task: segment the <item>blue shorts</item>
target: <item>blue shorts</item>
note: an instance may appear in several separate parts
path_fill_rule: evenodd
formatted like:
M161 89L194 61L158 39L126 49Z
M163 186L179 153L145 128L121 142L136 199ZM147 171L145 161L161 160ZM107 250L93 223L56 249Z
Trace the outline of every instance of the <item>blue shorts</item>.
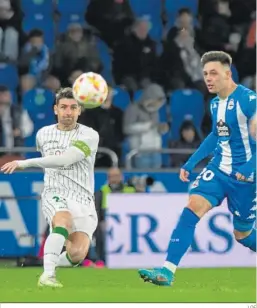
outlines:
M193 183L190 189L190 195L194 194L201 195L210 202L213 207L219 206L226 197L227 199L228 207L233 216L233 221L234 229L241 232L248 231L252 229L256 219L256 183L241 182L225 174L214 166L210 164L206 166Z

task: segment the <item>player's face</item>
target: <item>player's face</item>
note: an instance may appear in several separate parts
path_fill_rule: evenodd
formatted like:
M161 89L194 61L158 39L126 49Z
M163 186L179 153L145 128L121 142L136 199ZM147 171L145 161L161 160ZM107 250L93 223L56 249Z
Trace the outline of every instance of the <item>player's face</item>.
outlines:
M62 100L61 98L56 106L55 104L55 115L56 113L58 119L58 123L64 126L70 126L74 125L77 121L79 116L81 113L81 108L75 99L66 98L62 98Z
M110 185L120 184L122 181L122 175L119 169L117 168L111 168L108 173L108 181Z
M44 42L43 39L43 37L39 37L41 36L37 37L32 37L30 40L31 45L39 50L41 49Z
M210 93L218 93L224 89L225 88L226 88L228 82L231 78L231 73L230 69L226 66L223 65L219 62L208 62L210 63L206 63L203 69L204 79L206 85Z

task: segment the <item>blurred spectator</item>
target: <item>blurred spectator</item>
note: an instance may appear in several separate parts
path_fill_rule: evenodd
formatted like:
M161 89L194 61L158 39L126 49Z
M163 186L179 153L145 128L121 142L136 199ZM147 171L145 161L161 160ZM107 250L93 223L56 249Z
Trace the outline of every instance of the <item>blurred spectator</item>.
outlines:
M20 78L20 84L21 94L25 94L26 92L31 90L35 88L37 82L35 76L27 74L26 75L22 75Z
M132 24L133 20L133 14L129 4L129 0L92 0L89 5L87 10L86 17L88 23L97 28L100 32L103 38L109 46L113 47L117 41L122 40L125 32L126 28Z
M25 45L22 52L19 63L20 64L20 68L23 73L28 73L35 76L38 82L41 82L44 76L43 74L48 70L49 66L49 51L47 47L44 42L44 36L42 30L34 29L29 33L28 37L28 41Z
M10 91L4 86L0 86L0 146L4 146L10 148L18 146L23 146L23 138L30 134L33 129L33 124L32 124L26 111L24 111L20 105L14 105L12 102L12 97Z
M76 69L72 71L68 79L69 86L72 87L73 85L73 84L78 77L83 74L83 71L79 69Z
M162 57L161 61L162 65L162 70L166 73L163 76L163 82L168 90L172 89L185 88L195 88L203 92L206 91L206 88L203 81L203 77L201 65L200 56L194 47L194 39L191 35L187 30L182 30L177 32L173 42L169 42L165 47Z
M108 97L103 105L99 108L84 111L80 117L80 123L84 124L95 129L99 134L100 137L99 146L108 148L112 150L117 154L120 159L121 155L121 148L122 142L124 138L123 131L123 111L117 107L112 104L113 96L113 90L109 89ZM111 162L109 157L105 154L98 153L96 160L96 166L101 167L107 167L111 166Z
M229 38L231 31L231 27L230 22L231 12L229 8L229 2L225 0L218 0L213 3L212 11L208 8L210 14L206 14L203 12L202 16L201 37L201 41L202 47L204 51L215 50L222 50L227 51L233 50L233 46L229 43ZM207 2L205 1L207 6Z
M175 25L169 31L167 37L167 42L172 42L176 37L178 32L182 30L186 30L190 35L190 36L195 38L197 42L198 29L194 26L194 18L192 12L187 8L183 8L179 10Z
M145 175L134 176L127 181L128 185L129 185L135 188L136 192L140 193L139 192L143 193L150 192L150 187L152 187L155 182L155 179L151 176L146 175L144 174Z
M96 45L96 41L92 34L84 35L82 26L77 23L73 23L69 25L68 32L64 36L58 43L56 48L56 52L54 58L54 70L57 75L61 78L61 83L66 83L72 71L78 67L85 72L87 71L100 72L102 68L100 57Z
M255 15L254 13L254 18L249 24L245 32L242 36L242 39L240 43L236 59L236 66L239 72L239 75L241 80L247 77L254 77L256 73L256 24ZM245 86L251 86L249 85L245 84L247 85Z
M156 84L151 84L144 90L140 99L137 103L131 104L125 112L124 121L124 132L128 137L129 144L131 150L158 150L162 148L162 134L168 132L168 123L159 123L159 116L158 111L164 103L166 98L162 87ZM135 157L134 166L137 168L160 168L162 164L161 154L153 152L152 153L140 154Z
M12 7L10 0L1 0L0 3L0 57L1 61L15 61L18 59L19 51L19 34L18 30L20 30L18 26L15 21L16 15Z
M191 121L187 120L185 120L181 126L180 133L180 137L179 141L175 141L171 142L170 147L171 148L192 149L197 149L201 142L201 140L197 131L194 125ZM171 157L171 166L174 167L181 167L188 159L191 155L185 154L172 154Z
M52 75L48 75L45 79L43 83L44 88L48 89L49 90L50 90L55 93L56 92L61 88L61 84L60 80L56 77Z
M118 44L114 50L113 61L113 73L117 84L123 84L130 90L134 91L144 85L146 81L153 79L156 69L157 63L156 44L149 36L150 24L148 20L143 18L144 19L138 19L134 24L132 28L132 32L128 35L124 37L122 41Z
M101 261L105 262L105 217L106 211L108 207L107 202L107 195L111 193L134 193L137 191L134 187L124 183L123 174L119 168L110 168L108 171L107 180L107 184L103 185L100 190L95 193L95 203L96 209L98 216L98 222L99 220L98 226L95 232L96 244L96 252L99 257ZM97 262L95 263L99 263L99 260L93 260Z
M229 1L229 5L231 13L230 22L230 23L234 25L238 25L242 24L249 23L250 17L251 19L252 12L256 10L256 0L249 0L245 1L239 0L232 0L234 1ZM206 0L201 0L204 2L206 2Z

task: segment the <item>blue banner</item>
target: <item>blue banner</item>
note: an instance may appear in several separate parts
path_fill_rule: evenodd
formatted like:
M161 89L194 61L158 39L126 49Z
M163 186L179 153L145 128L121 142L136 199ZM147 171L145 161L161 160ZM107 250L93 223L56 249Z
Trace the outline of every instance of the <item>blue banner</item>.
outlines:
M11 175L0 174L0 257L6 257L28 255L36 255L42 239L42 235L46 228L46 223L41 213L39 196L43 188L43 172L19 172ZM188 184L183 183L180 181L177 173L163 172L154 173L134 172L124 172L124 178L126 181L132 178L139 180L145 179L148 175L154 179L154 184L148 188L148 192L187 192L188 188ZM95 191L99 190L102 185L106 183L107 179L107 172L95 172Z

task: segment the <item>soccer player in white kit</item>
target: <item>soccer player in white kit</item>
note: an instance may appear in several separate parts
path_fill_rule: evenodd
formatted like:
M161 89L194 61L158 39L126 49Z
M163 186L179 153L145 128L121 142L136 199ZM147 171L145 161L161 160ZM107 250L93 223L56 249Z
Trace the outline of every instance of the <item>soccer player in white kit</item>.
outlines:
M56 99L54 110L58 120L57 124L44 127L39 130L36 137L37 147L43 157L24 160L13 161L6 164L1 168L3 172L11 174L17 169L22 169L32 167L39 167L45 169L44 184L44 189L42 193L42 209L45 217L50 226L51 231L45 243L44 250L44 271L38 282L38 286L62 287L62 285L56 278L56 266L75 266L82 262L87 255L92 236L97 226L97 216L95 208L93 196L94 192L94 164L99 141L99 134L93 129L77 123L77 120L81 112L81 108L78 103L73 97L72 88L65 88L56 94ZM66 252L60 253L66 243Z

